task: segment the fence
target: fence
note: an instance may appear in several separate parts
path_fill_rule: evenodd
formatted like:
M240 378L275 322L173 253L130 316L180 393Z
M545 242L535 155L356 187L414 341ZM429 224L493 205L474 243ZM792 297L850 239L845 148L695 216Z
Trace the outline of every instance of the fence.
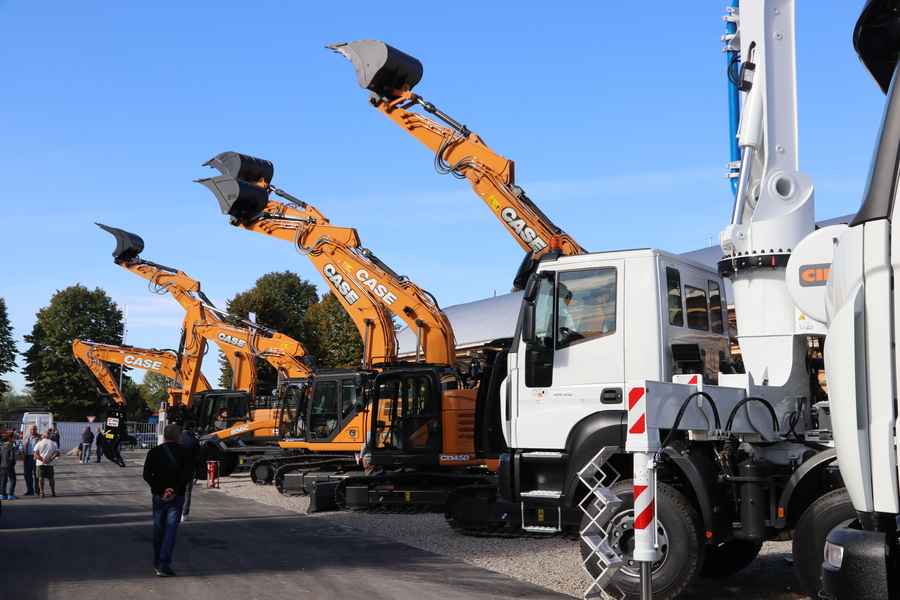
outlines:
M74 422L56 422L55 426L60 432L60 453L63 454L81 445L81 435L85 427L90 427L95 436L98 428L102 428L102 423ZM157 445L157 423L150 423L128 422L128 432L138 439L137 448L147 448ZM21 421L0 421L7 429L19 431L22 425Z

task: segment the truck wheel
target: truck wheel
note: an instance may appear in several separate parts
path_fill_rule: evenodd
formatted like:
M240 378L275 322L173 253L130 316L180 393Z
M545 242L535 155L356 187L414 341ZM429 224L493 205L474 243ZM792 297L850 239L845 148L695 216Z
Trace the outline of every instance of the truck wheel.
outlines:
M712 579L728 577L741 571L751 564L760 551L762 544L739 539L732 539L716 547L707 546L703 566L698 577Z
M271 484L274 479L275 470L271 460L265 459L258 459L250 466L250 472L251 480L258 485L262 485Z
M653 596L655 600L669 600L684 592L696 579L703 563L706 548L702 535L702 522L697 512L682 494L665 484L659 482L656 499L658 528L659 560L652 565L652 580ZM628 479L614 484L610 489L622 502L618 511L604 528L608 545L623 559L624 564L612 579L629 600L638 600L641 596L640 563L633 560L634 538L634 499L633 480ZM599 575L594 561L586 561L589 574L595 577ZM590 548L582 541L581 548L583 559L587 560L591 553ZM586 515L582 522L582 530L590 521Z
M844 521L858 517L845 488L839 488L820 497L808 507L799 520L793 538L793 557L795 570L798 578L810 597L816 599L822 589L822 565L826 538L832 529Z

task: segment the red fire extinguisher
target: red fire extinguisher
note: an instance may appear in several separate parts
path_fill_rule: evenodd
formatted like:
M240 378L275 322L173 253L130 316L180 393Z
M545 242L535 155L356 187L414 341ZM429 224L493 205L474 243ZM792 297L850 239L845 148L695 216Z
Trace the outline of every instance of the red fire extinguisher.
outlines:
M208 470L207 468L208 486L210 488L215 488L219 487L217 479L219 471L219 461L207 461Z

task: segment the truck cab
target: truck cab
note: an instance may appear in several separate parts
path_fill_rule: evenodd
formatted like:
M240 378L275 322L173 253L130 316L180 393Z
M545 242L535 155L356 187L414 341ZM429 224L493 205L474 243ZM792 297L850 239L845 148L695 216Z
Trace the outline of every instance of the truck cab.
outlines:
M604 436L614 447L623 445L623 424L626 412L626 383L639 378L670 382L675 374L695 374L707 383L714 383L723 361L730 356L729 330L722 279L706 266L663 251L646 249L567 256L545 255L526 286L519 328L508 358L508 377L501 388L502 418L505 436L514 453L502 457L501 475L518 480L518 485L500 483L511 501L520 501L522 493L538 492L559 499L570 485L572 469L585 464L577 447L585 437ZM562 471L570 474L564 482L558 478Z

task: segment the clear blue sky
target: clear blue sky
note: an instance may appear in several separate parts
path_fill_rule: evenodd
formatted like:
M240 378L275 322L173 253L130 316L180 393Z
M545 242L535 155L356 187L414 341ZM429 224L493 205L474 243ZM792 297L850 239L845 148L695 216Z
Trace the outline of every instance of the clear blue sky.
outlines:
M523 253L465 182L434 172L431 152L368 105L349 61L323 46L376 37L420 59L425 75L415 91L484 138L494 150L516 161L517 181L555 222L591 251L654 246L680 253L708 245L730 218L732 195L723 176L728 159L725 57L721 52L726 0L642 4L615 2L486 2L468 6L450 3L294 2L16 2L0 0L0 140L0 162L5 172L0 230L0 286L18 345L54 292L75 284L103 288L120 306L128 305L128 343L168 349L177 346L182 311L172 298L150 294L144 280L112 264L113 237L93 225L96 221L140 234L146 243L143 258L185 271L219 306L269 271L292 270L327 291L309 262L283 243L229 227L212 194L193 180L218 174L200 164L223 151L238 151L274 161L275 185L319 208L336 225L356 227L365 246L449 306L507 292ZM857 61L850 38L862 2L806 2L797 7L800 168L814 177L819 220L856 212L884 99ZM15 372L4 376L20 389L25 380ZM216 361L210 357L204 371L216 378Z

